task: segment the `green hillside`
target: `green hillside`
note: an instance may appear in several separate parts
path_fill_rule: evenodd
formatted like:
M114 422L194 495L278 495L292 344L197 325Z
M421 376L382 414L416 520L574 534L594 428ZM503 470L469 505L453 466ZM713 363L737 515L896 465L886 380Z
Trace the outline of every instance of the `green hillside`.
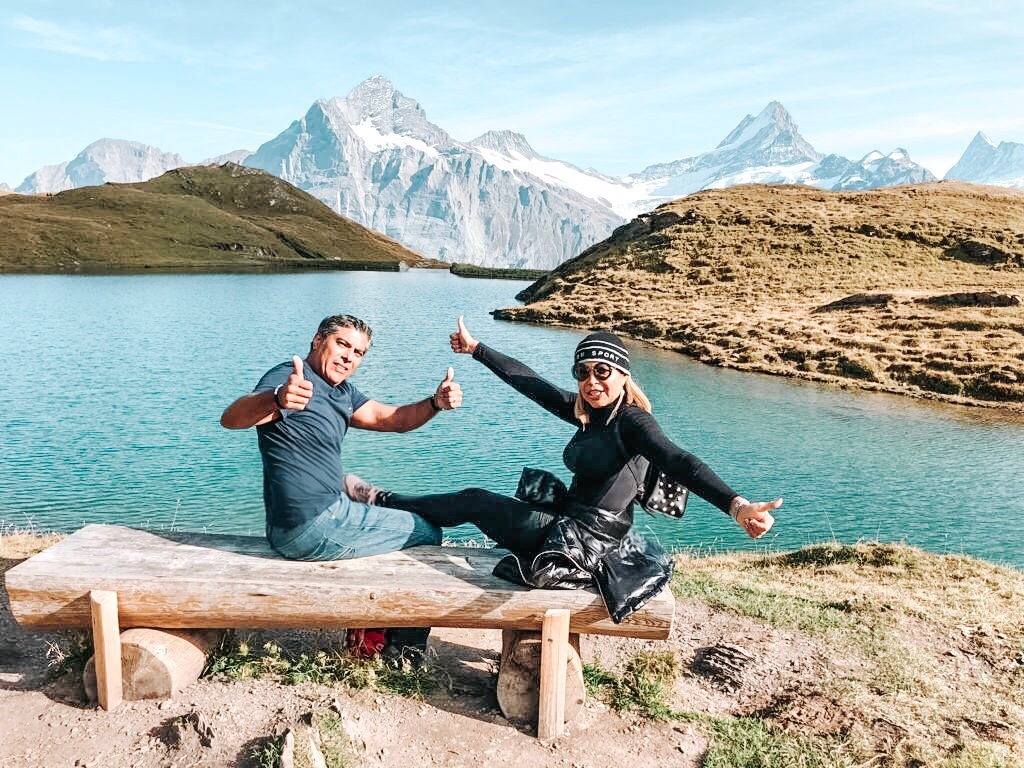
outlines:
M400 266L448 266L423 257L386 238L336 214L312 196L263 171L227 164L217 167L191 167L176 169L148 182L81 188L47 196L8 195L0 197L0 273L253 272L328 269L398 270Z

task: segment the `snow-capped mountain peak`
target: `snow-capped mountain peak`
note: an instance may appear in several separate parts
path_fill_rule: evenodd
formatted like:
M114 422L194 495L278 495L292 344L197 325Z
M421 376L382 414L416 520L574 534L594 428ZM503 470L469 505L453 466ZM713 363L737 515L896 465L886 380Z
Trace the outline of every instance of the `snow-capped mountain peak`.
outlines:
M429 121L419 103L397 91L389 80L379 75L365 80L353 89L344 100L332 100L350 125L364 125L368 123L382 136L394 134L420 140L435 147L445 146L452 143L452 139L441 129Z
M16 191L24 193L52 193L84 186L99 185L107 182L128 183L144 181L187 164L181 156L173 153L166 153L157 148L134 141L104 138L90 144L71 161L52 166L46 166L25 179Z
M975 136L968 148L967 152L973 148L984 148L995 149L996 145L984 132L979 131Z
M1024 188L1024 144L1013 142L1000 142L998 146L979 130L959 160L947 173L945 178L982 183L987 183L1020 188Z
M902 148L896 148L886 156L876 149L868 153L857 163L846 161L845 167L840 163L830 163L830 168L842 170L841 178L828 180L826 187L837 190L858 190L903 184L919 183L937 180L935 176L926 169L911 160L907 151Z
M538 156L522 133L506 130L489 131L468 143L475 148L492 150L508 157L532 158Z
M735 147L755 141L762 145L765 139L773 138L780 133L797 134L797 127L791 116L782 104L776 101L772 101L756 116L748 114L720 143L715 149L723 149Z

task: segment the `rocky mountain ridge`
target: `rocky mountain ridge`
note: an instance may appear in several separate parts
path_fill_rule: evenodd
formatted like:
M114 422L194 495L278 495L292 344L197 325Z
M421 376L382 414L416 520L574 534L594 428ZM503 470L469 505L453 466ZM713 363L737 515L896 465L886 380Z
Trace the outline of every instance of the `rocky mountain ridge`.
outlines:
M997 146L982 132L978 132L959 161L950 169L945 178L1024 189L1024 143L1002 141Z
M435 259L497 267L553 268L607 236L616 226L666 201L699 191L747 183L795 183L833 190L866 189L935 180L900 147L886 154L874 150L856 161L834 154L823 155L801 136L794 120L782 104L773 101L757 115L747 115L712 151L654 166L618 179L539 155L521 133L493 130L467 142L458 141L429 120L419 103L398 91L382 76L361 82L346 98L319 99L300 119L252 153L240 150L208 160L212 165L227 160L267 170L315 196L333 210ZM89 146L73 162L41 169L17 188L22 192L46 192L103 181L136 181L185 163L180 157L134 143L105 140ZM981 182L997 177L1011 186L1024 180L1024 146L1005 142L997 148L976 138L954 170L963 178Z

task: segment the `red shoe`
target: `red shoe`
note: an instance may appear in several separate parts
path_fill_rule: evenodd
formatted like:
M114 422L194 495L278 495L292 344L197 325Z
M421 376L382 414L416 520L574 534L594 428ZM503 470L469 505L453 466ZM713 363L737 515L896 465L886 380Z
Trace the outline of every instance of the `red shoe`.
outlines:
M384 648L386 641L386 629L368 628L363 629L349 628L346 633L346 647L349 654L355 658L370 659L379 656Z

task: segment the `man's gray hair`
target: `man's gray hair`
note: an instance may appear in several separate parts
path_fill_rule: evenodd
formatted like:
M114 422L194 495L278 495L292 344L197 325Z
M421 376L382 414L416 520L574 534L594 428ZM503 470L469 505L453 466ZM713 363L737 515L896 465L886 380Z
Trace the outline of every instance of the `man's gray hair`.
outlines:
M372 344L372 329L365 321L352 315L346 314L330 315L323 319L319 325L316 335L319 337L325 337L333 333L340 328L352 328L365 334L367 338L367 350Z

